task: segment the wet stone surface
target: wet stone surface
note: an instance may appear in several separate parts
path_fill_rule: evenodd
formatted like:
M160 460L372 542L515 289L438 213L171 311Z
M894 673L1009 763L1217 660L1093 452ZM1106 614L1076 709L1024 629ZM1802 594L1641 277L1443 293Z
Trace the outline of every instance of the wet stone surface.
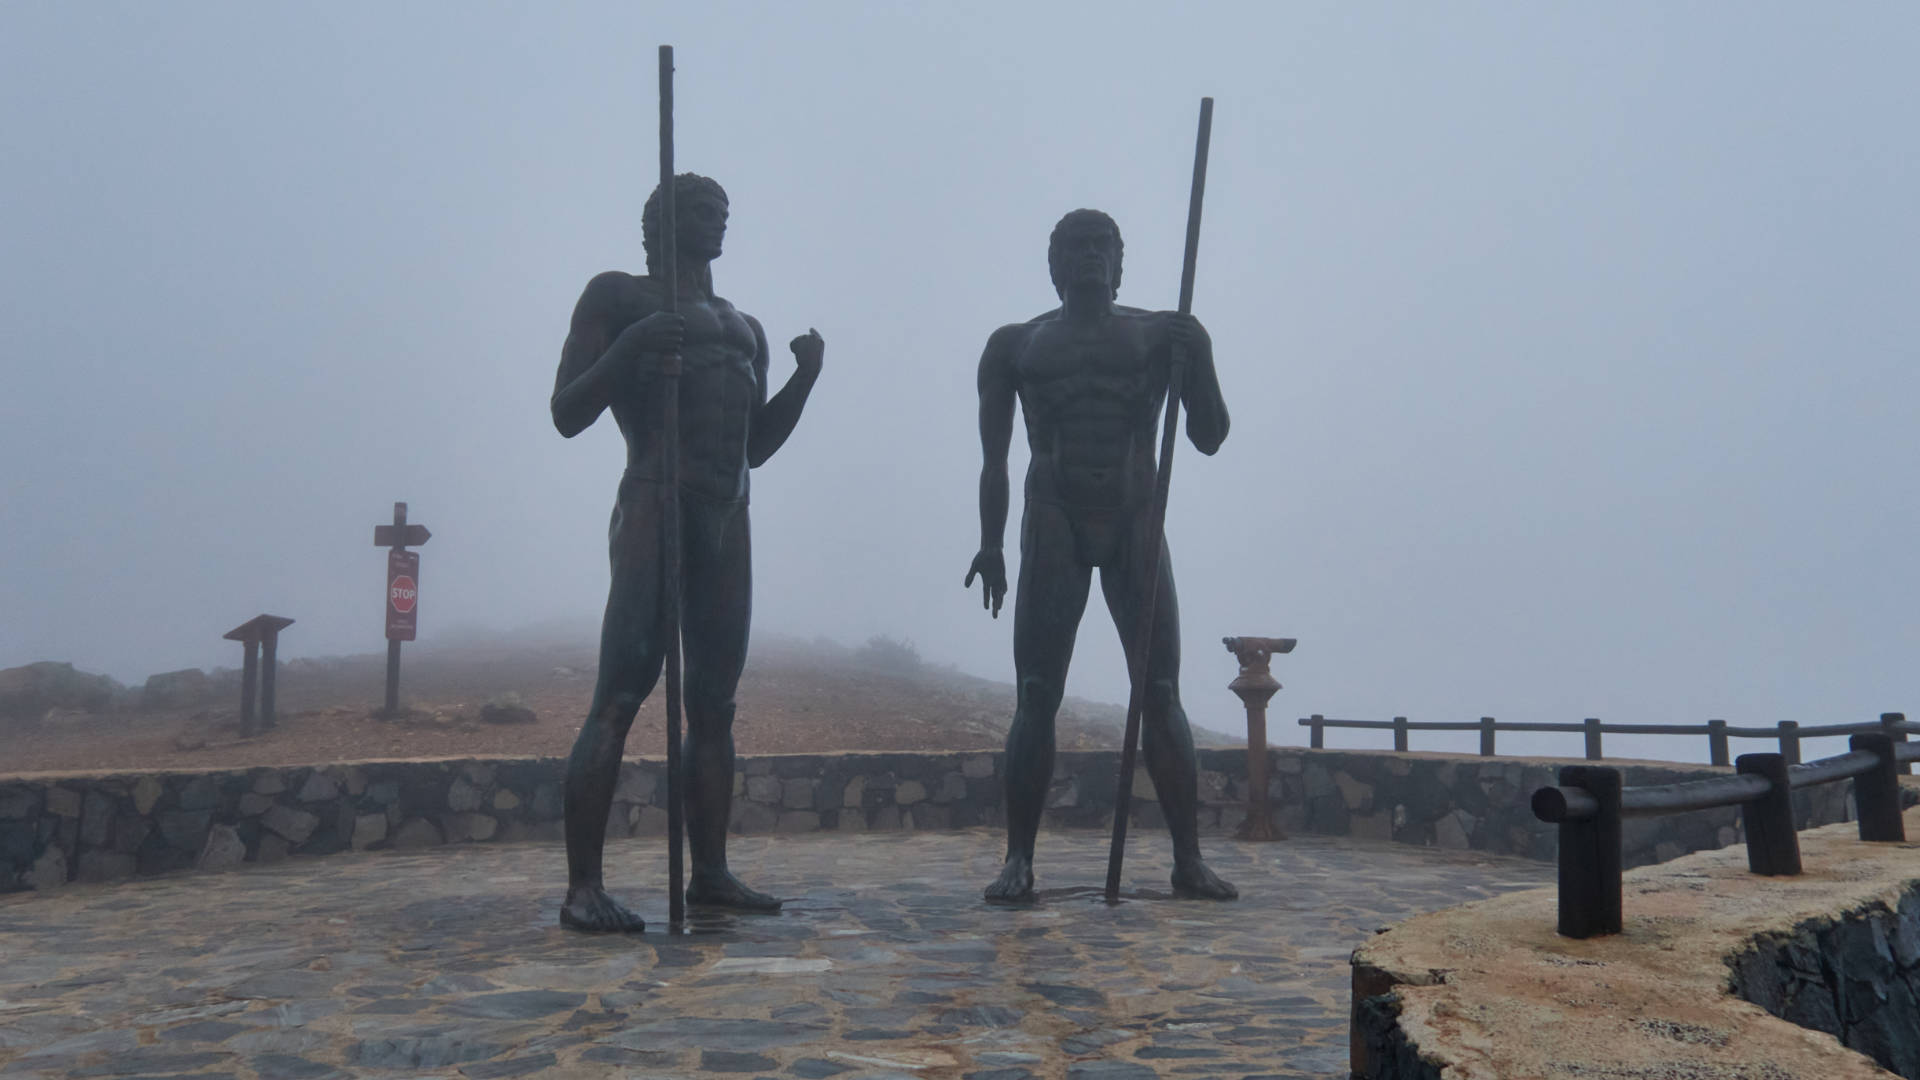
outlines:
M650 920L647 934L620 938L576 936L555 924L565 859L559 846L516 844L357 854L0 897L0 1076L189 1076L305 1080L358 1076L573 1076L1129 1080L1153 1077L1343 1077L1347 1069L1348 952L1380 927L1423 911L1551 881L1552 866L1504 857L1312 836L1269 845L1209 839L1210 862L1243 891L1235 904L1168 900L1165 837L1136 838L1128 859L1129 900L1111 907L1098 900L1108 842L1102 832L1059 832L1042 835L1038 905L1002 909L978 898L998 867L1005 839L995 830L735 838L733 864L746 880L790 898L783 915L744 917L695 911L690 933L664 934L664 845L643 839L609 843L610 884Z

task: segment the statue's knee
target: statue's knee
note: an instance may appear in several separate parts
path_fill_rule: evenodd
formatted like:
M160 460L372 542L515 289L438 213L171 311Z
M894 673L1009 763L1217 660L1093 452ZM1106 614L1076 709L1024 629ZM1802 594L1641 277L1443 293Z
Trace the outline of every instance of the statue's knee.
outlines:
M644 701L645 694L634 691L616 691L607 695L601 711L600 718L619 727L630 724Z
M1018 709L1024 715L1040 715L1051 716L1057 709L1063 697L1063 686L1060 681L1043 677L1029 676L1020 679L1018 685Z
M1169 678L1150 680L1147 687L1147 696L1146 707L1156 713L1167 714L1178 707L1178 686L1176 680Z

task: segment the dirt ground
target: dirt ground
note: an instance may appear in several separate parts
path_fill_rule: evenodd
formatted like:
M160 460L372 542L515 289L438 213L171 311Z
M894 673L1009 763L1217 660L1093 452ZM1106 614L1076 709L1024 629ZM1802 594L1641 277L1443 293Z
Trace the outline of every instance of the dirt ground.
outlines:
M383 758L489 755L559 756L568 753L588 706L595 678L595 650L590 642L532 643L521 641L446 648L410 647L403 660L402 698L412 711L403 721L376 717L384 696L384 655L284 661L279 669L277 727L248 739L238 737L238 689L201 708L145 713L127 709L103 715L60 713L35 721L0 723L0 772L179 769L302 764ZM1013 686L914 661L911 654L778 639L757 643L739 688L735 735L741 753L814 753L854 750L1000 749L1013 708ZM1123 706L1068 699L1060 712L1058 737L1061 748L1117 747L1126 715ZM664 754L664 694L657 689L639 714L626 748L630 757ZM480 707L488 701L517 700L536 714L532 724L481 723ZM1200 745L1221 745L1220 737L1197 730ZM215 672L222 687L237 687L237 676Z

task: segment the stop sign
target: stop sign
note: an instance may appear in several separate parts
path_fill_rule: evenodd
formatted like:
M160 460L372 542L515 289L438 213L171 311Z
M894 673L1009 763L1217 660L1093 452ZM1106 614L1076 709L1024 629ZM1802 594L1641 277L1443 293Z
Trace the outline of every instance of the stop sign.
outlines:
M389 552L387 580L386 632L388 640L410 641L415 639L418 601L419 555L414 552L394 549Z

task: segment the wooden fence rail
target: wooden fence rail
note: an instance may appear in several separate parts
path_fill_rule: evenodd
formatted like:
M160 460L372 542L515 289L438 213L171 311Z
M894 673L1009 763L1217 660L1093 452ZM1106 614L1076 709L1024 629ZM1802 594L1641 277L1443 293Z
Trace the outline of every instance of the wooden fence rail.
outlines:
M1559 934L1577 939L1620 932L1623 924L1621 822L1626 817L1655 816L1730 806L1741 806L1751 873L1791 877L1802 872L1791 794L1795 789L1852 779L1861 841L1904 842L1899 779L1901 769L1920 757L1920 745L1897 741L1885 732L1853 733L1848 753L1804 764L1791 763L1780 752L1740 755L1735 774L1667 785L1624 788L1618 769L1595 766L1567 766L1560 770L1558 786L1540 788L1532 795L1531 806L1538 819L1558 826Z
M1405 716L1386 721L1332 719L1318 714L1297 721L1309 730L1309 748L1323 749L1326 728L1392 730L1396 753L1409 750L1409 731L1478 731L1481 756L1495 756L1496 732L1551 732L1584 734L1586 760L1602 760L1604 734L1707 736L1710 762L1715 765L1728 766L1730 738L1764 738L1778 741L1780 755L1790 764L1801 763L1800 741L1815 737L1886 734L1897 743L1905 743L1909 733L1920 733L1920 724L1907 724L1904 713L1882 713L1878 722L1803 727L1795 721L1782 721L1771 727L1729 725L1725 720L1710 720L1703 724L1616 724L1589 717L1581 723L1499 722L1488 716L1473 722L1410 722ZM1911 765L1904 758L1898 767L1902 774L1911 773Z

